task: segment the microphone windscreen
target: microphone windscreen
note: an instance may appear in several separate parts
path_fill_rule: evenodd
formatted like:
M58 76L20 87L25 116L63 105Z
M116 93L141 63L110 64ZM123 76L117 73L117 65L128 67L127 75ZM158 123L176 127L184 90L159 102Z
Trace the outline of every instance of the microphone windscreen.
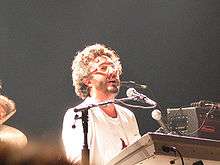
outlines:
M136 90L134 88L130 88L128 89L127 89L126 93L127 97L133 97Z
M154 112L153 110L151 114L153 119L158 121L161 120L162 115L161 117L161 111L157 109L154 110Z

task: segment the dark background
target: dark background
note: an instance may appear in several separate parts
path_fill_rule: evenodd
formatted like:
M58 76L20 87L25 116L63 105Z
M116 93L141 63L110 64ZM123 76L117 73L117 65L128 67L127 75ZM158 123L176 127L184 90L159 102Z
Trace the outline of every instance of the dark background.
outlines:
M83 0L26 0L20 1L0 0L0 78L4 83L4 94L16 102L17 112L5 123L20 130L28 137L29 141L33 139L50 140L59 142L61 133L63 116L67 108L77 104L81 101L73 92L71 77L71 62L77 51L82 49L87 45L102 43L116 50L120 55L124 70L122 80L133 80L139 83L146 83L153 92L154 96L148 91L141 91L160 103L163 110L172 107L189 106L191 102L203 99L220 102L220 75L219 59L220 47L220 0L212 0L190 1L184 0L106 0L87 1ZM154 131L159 125L152 119L150 110L134 110L142 135L148 131ZM122 88L119 97L125 96L126 88Z

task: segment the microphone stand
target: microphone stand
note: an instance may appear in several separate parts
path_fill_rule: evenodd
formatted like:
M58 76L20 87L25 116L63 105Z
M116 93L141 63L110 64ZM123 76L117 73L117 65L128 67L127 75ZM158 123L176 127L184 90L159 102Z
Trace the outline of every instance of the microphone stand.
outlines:
M88 134L88 111L89 107L87 110L82 111L82 122L83 128L84 138L84 142L82 152L81 150L82 155L81 164L84 165L89 165L89 160L90 154L89 156L90 151L89 151L87 138Z
M83 148L81 152L82 154L81 165L89 165L90 163L89 164L90 157L90 153L88 145L88 139L87 141L88 137L88 110L91 108L99 106L108 104L113 103L115 103L115 101L105 101L107 102L103 102L96 104L92 104L85 107L80 108L76 108L75 107L74 112L82 112L82 118L81 116L83 129L84 139ZM79 119L78 117L77 119Z
M88 137L88 110L91 108L104 105L109 104L122 102L121 101L131 100L131 98L123 98L121 99L115 99L114 101L110 100L98 103L99 104L91 104L87 106L80 108L74 108L74 112L76 113L78 112L82 112L82 118L81 116L83 129L84 139L83 148L81 153L82 153L81 165L89 165L90 155L90 153L88 145L88 139L87 141ZM77 118L75 119L81 119L79 118L81 117Z

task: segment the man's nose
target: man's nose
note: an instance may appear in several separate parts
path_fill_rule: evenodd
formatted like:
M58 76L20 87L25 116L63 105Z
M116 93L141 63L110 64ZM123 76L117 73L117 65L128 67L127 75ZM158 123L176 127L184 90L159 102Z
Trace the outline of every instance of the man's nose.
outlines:
M108 70L108 74L118 75L116 74L118 74L118 70L112 67L109 67Z
M114 78L119 77L118 70L114 68L110 67L112 68L109 68L108 72L108 76L112 78Z
M110 74L115 72L115 69L112 67L108 67L108 73Z

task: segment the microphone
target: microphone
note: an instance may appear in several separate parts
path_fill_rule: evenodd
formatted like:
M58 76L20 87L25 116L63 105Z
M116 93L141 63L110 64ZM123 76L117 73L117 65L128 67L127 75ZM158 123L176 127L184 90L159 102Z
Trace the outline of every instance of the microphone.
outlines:
M151 116L152 114L152 118L158 122L158 123L163 129L165 133L169 133L170 132L168 128L164 122L163 123L162 118L161 111L157 109L156 108L153 112L152 110Z
M133 81L121 81L121 85L124 86L131 87L135 87L143 89L147 89L149 87L147 85L143 84L139 84Z
M211 107L209 106L216 108L216 109L220 109L220 103L216 103L204 100L202 100L198 102L194 102L190 104L191 106L196 107L202 108L203 107Z
M154 105L153 106L157 105L157 103L146 96L138 92L133 88L129 88L126 92L126 95L129 97L133 97L134 100L142 100L146 103L150 105Z

